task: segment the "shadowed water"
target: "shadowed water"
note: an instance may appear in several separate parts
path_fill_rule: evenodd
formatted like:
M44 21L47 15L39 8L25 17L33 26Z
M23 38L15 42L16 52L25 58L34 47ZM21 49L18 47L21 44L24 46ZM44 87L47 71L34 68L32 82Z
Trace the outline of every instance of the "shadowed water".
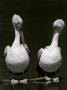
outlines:
M53 35L52 25L53 21L57 19L58 18L62 18L65 22L66 24L67 20L67 1L65 0L12 0L14 1L6 0L0 0L0 79L2 80L7 79L11 79L10 74L9 74L5 64L4 54L3 54L5 46L7 45L11 45L14 39L14 32L11 19L14 13L18 14L22 17L24 22L23 25L23 30L25 38L25 40L29 47L30 51L30 62L28 70L25 74L25 77L28 78L33 78L38 77L38 73L36 69L37 65L37 53L39 48L44 47L47 45L49 45L51 43L52 33ZM0 87L1 90L66 90L67 86L67 25L65 25L65 27L60 36L59 41L59 46L61 47L63 60L60 72L59 73L62 79L59 84L60 85L55 84L51 84L48 86L43 83L30 83L26 85L19 85L14 87L9 84L1 84Z

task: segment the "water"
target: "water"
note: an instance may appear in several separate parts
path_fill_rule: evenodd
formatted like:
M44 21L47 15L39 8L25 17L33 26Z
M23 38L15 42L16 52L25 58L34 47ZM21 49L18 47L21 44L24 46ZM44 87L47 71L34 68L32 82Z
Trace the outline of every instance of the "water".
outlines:
M28 78L33 78L38 77L38 73L36 69L37 65L37 53L39 48L50 44L53 32L52 29L52 25L53 21L57 19L58 18L63 18L66 24L67 20L67 1L63 0L15 0L11 1L7 0L0 0L0 78L1 80L10 79L10 74L9 74L4 61L5 61L4 58L3 52L6 45L11 45L14 39L14 32L12 24L11 19L14 13L18 14L22 17L23 17L24 22L23 26L23 30L25 38L25 40L28 45L30 49L30 64L28 70L29 71L25 73L25 77ZM66 71L67 65L67 46L66 48L67 44L67 27L66 25L60 36L59 41L59 46L60 46L62 50L62 54L63 60L61 69L59 73L62 78L62 81L58 84L60 85L54 84L52 84L48 86L43 83L30 83L26 85L20 85L13 87L9 84L1 84L0 87L1 90L65 90L67 87L67 69Z

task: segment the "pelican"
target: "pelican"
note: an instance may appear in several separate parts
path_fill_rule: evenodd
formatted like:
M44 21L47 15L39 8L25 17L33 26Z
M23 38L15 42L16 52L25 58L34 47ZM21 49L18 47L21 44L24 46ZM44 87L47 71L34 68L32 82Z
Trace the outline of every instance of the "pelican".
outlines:
M61 19L56 19L58 20L54 21L53 26L53 30L54 32L51 44L50 45L43 48L40 48L38 52L38 53L39 67L45 72L51 73L56 72L58 72L56 71L60 68L62 61L61 50L59 46L58 45L58 40L60 33L64 27L65 25L64 21ZM50 79L48 77L45 78Z
M29 64L29 59L28 50L29 52L27 45L25 44L23 32L21 30L23 21L21 17L18 15L14 14L13 18L12 16L12 21L15 32L15 38L11 46L8 45L8 47L7 45L4 51L4 55L7 56L5 58L5 62L8 69L10 71L13 73L18 73L16 74L20 73L24 73L24 72L28 66ZM20 37L22 41L22 43L20 43Z

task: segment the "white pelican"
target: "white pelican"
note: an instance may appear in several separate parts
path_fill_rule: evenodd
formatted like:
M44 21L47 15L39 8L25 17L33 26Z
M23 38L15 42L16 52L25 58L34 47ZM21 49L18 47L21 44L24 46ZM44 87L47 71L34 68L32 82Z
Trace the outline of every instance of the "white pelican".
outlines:
M23 21L19 15L14 14L13 18L12 16L12 21L15 32L15 37L14 41L11 46L7 46L4 51L4 53L6 56L5 61L6 65L11 72L14 73L23 73L25 71L29 64L29 56L27 50L28 50L27 46L24 41L24 39L23 32L21 30ZM22 45L20 42L20 37L22 40Z
M44 48L39 49L38 54L39 65L42 70L49 73L55 72L60 68L62 61L61 50L59 46L58 45L58 40L60 33L64 27L65 25L64 21L61 19L56 20L53 24L53 27L54 33L51 44L48 46L47 46Z

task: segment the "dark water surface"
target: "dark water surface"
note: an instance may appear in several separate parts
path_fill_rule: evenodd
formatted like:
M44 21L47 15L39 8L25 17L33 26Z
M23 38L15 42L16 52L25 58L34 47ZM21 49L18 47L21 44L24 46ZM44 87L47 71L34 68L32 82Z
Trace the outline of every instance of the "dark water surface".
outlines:
M52 25L53 21L57 19L58 18L62 18L65 22L66 24L67 20L67 1L65 0L0 0L0 79L10 79L10 75L7 70L5 65L3 52L6 45L11 45L14 39L14 32L11 19L14 13L18 14L22 17L24 22L23 26L23 30L25 38L25 40L28 45L30 49L30 62L28 70L29 71L25 73L25 77L27 78L31 78L38 77L38 73L36 69L37 65L37 53L39 48L50 44L53 32L52 29ZM66 90L67 86L67 29L67 25L66 25L60 36L59 41L59 46L60 46L62 50L62 54L63 60L61 69L59 73L62 78L62 81L58 84L60 85L54 84L48 86L45 86L43 82L43 84L39 83L23 85L14 87L10 86L12 85L6 84L0 85L0 90L32 90Z

